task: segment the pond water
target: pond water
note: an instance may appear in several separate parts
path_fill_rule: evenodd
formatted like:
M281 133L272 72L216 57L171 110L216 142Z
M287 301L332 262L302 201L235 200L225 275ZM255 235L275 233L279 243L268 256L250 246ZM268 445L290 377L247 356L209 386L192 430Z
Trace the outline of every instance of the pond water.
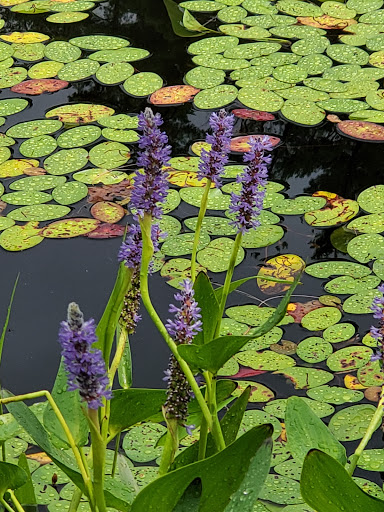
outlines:
M78 237L64 240L50 239L26 251L12 252L0 249L1 272L0 309L3 318L16 275L20 276L2 360L1 385L15 393L50 388L54 380L59 359L57 336L59 322L64 318L67 304L73 300L80 304L86 317L100 317L112 286L117 268L116 256L122 238L100 240ZM266 133L280 138L282 142L273 152L270 180L284 184L284 196L310 195L317 191L333 192L344 198L355 200L362 190L381 183L382 145L349 139L337 132L333 123L326 120L317 126L298 126L277 115L275 120L259 122L237 118L233 136L255 133ZM54 40L66 40L82 35L101 34L120 36L129 39L134 47L147 49L152 56L137 63L138 70L158 73L167 85L182 84L185 73L194 67L186 49L193 40L175 35L163 2L147 0L111 0L98 3L86 20L71 24L50 24L45 19L50 13L27 15L0 8L5 24L3 31L32 31L47 34ZM60 91L33 96L12 92L7 88L0 89L0 99L27 97L30 103L27 109L7 118L1 130L5 133L11 126L28 120L43 119L47 111L68 103L93 103L106 105L119 113L136 114L149 104L147 98L130 97L120 85L108 86L91 78L71 83ZM246 249L245 260L235 269L235 278L255 275L266 260L281 254L298 254L308 264L338 258L353 262L353 258L332 246L331 235L337 226L321 228L310 226L301 215L280 215L284 236L278 242L266 247ZM162 377L168 361L168 351L144 313L143 319L131 341L134 367L134 387L163 387ZM172 156L193 155L189 148L194 141L205 139L211 110L199 110L189 102L179 106L155 107L164 117L164 126L173 149ZM163 319L168 317L167 309L175 291L157 272L151 277L150 284L154 303ZM279 301L272 295L263 295L252 280L229 298L229 306L268 301L263 305L276 306ZM305 274L293 298L293 302L308 302L328 293L324 289L327 279L317 279ZM294 391L293 385L282 376L268 373L247 379L263 383L275 393L276 398L285 398L294 392L306 397L305 390ZM357 345L372 324L370 315L344 313L341 321L355 324L360 337L351 342ZM284 327L284 339L297 343L310 336L322 336L318 332L312 333L296 323ZM184 202L170 214L180 220L197 215L197 208ZM72 217L89 216L89 204L84 200L73 205ZM370 447L381 446L381 432L377 431ZM211 273L214 283L223 283L224 273ZM332 385L343 386L344 372L335 377ZM231 164L241 164L241 154L231 154ZM369 479L381 483L380 473L369 473ZM13 149L13 158L23 158L17 144ZM325 370L330 370L323 361L311 366ZM348 453L353 451L358 441L347 442ZM238 100L226 109L245 108ZM123 170L130 173L136 167L129 161ZM349 340L336 345L335 351L351 344ZM358 469L355 475L368 478L366 471ZM294 355L300 366L311 367L310 363L304 363ZM373 403L364 399L357 404ZM6 186L14 180L2 180ZM341 294L343 301L349 296Z

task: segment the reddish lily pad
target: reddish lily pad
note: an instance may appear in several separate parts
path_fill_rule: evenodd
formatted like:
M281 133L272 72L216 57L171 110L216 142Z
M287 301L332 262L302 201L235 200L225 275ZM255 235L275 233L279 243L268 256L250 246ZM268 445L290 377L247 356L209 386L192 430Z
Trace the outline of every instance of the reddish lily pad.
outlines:
M335 18L326 14L321 15L323 16L313 17L297 17L297 22L302 25L310 26L322 29L329 30L342 30L350 25L358 23L353 19L343 19Z
M173 105L182 104L192 100L194 97L201 90L189 85L176 85L174 86L170 86L159 89L152 94L149 99L150 103L157 105Z
M344 135L356 140L361 140L365 142L384 142L384 126L374 123L367 121L344 120L340 122L336 125L337 130Z
M117 224L102 223L94 230L84 235L85 237L95 239L106 239L120 237L124 235L125 231L125 226Z
M287 368L281 371L274 372L277 374L283 374L287 378L291 380L295 387L295 389L308 389L320 386L329 382L333 379L333 374L323 370L315 368L294 367L292 368Z
M256 134L254 135L249 135L236 137L231 139L230 148L231 151L244 153L250 151L250 147L249 143L252 138L260 140L266 135L262 134ZM269 141L273 147L277 146L281 141L280 137L269 136Z
M309 312L322 307L322 305L317 299L312 301L308 301L304 303L289 303L287 309L287 314L293 318L295 323L301 323L303 317Z
M250 119L256 121L263 121L274 120L275 116L271 113L262 111L246 109L234 109L231 113L237 117L243 119Z
M328 357L327 361L327 365L331 371L335 372L340 371L349 371L357 369L362 367L368 363L373 353L372 349L368 347L364 346L352 346L350 347L346 347L335 352Z
M32 80L28 80L20 83L12 87L11 91L21 94L34 95L38 95L42 94L46 92L55 92L60 90L68 86L69 82L63 80L55 79L36 79Z
M313 196L318 197L324 197L327 201L326 205L321 209L306 213L304 216L305 221L310 225L316 227L335 226L347 222L357 215L359 208L357 201L342 198L336 194L328 192L319 191L314 193Z
M83 235L92 231L98 227L101 222L95 219L83 218L71 218L57 221L50 224L43 229L41 233L43 237L48 238L71 238Z
M125 216L125 211L122 206L112 202L102 201L94 204L91 209L91 213L94 218L108 224L113 224L121 220Z
M130 195L132 188L131 182L128 180L123 180L121 182L109 185L97 186L93 187L89 187L88 191L89 195L88 200L89 203L96 203L99 201L112 201L118 198L128 199Z

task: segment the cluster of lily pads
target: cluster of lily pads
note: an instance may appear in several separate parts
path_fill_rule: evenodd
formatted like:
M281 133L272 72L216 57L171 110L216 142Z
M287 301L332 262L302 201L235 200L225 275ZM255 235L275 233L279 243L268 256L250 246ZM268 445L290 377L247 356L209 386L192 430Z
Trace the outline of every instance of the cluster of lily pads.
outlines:
M36 0L32 1L18 0L0 0L0 6L5 7L9 7L10 11L22 14L36 14L53 12L54 14L49 15L45 20L51 23L64 24L78 22L86 19L90 16L86 11L93 9L100 0L88 1L90 0Z
M67 41L51 41L48 35L36 32L14 32L0 35L0 89L11 88L12 92L31 95L57 91L68 86L69 82L75 82L94 77L103 85L111 85L122 84L122 89L128 94L138 97L145 97L163 86L163 80L158 74L150 72L138 72L130 63L147 58L151 54L147 50L130 46L129 40L117 36L97 35L91 35L75 37ZM20 62L15 63L15 59Z
M271 112L280 111L285 119L303 125L316 125L323 121L327 112L349 114L350 119L384 123L384 100L379 81L384 77L384 12L381 1L350 0L345 4L335 1L325 1L319 5L299 0L280 0L276 2L267 0L227 0L220 2L209 0L193 0L179 3L180 7L193 12L215 14L219 23L218 30L225 35L210 34L202 39L189 45L188 50L196 67L187 72L184 82L201 90L194 97L194 106L204 109L215 109L229 104L238 99L244 106L257 110Z

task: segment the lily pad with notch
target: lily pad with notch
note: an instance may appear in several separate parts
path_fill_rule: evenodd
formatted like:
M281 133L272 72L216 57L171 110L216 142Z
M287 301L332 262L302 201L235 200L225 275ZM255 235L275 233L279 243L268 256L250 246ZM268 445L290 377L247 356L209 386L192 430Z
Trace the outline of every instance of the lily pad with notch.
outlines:
M228 238L217 238L212 241L203 249L198 252L197 257L198 263L212 272L223 272L227 270L232 252L234 241ZM240 248L235 263L236 266L241 263L245 256L244 249Z

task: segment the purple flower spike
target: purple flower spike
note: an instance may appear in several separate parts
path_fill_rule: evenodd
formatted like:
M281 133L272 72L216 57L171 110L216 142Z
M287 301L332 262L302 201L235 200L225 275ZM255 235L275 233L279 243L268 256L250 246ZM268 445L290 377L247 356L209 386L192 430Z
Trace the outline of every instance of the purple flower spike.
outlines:
M184 425L186 431L189 436L192 436L193 434L193 430L197 427L193 424L189 425Z
M134 185L131 197L131 204L136 210L138 216L143 217L145 213L149 214L154 218L160 218L162 214L162 208L156 203L164 203L168 192L167 173L161 169L168 164L171 153L171 146L168 145L168 139L166 134L158 128L164 123L160 114L154 115L150 108L146 108L145 111L139 114L139 121L138 128L143 132L139 140L139 147L142 151L138 155L137 162L138 166L144 169L144 172L137 172L134 178Z
M216 113L212 113L210 117L210 123L213 133L206 136L206 142L212 145L209 151L202 149L199 167L198 179L201 180L204 178L210 179L219 188L221 184L220 178L224 170L224 166L228 161L228 154L230 150L230 144L234 121L234 115L228 115L224 109Z
M237 178L237 182L243 184L239 194L232 193L229 211L234 214L235 219L229 223L236 227L239 233L244 233L259 226L260 222L258 218L262 209L265 195L265 188L267 183L268 171L267 166L271 161L271 156L266 156L264 151L271 151L272 147L269 136L265 136L260 140L255 138L251 138L250 143L250 151L244 154L244 160L248 165L242 174Z
M61 326L59 332L59 341L62 347L62 354L65 368L68 374L68 390L71 391L78 389L81 397L88 405L89 409L97 409L103 405L102 399L104 398L108 400L112 398L112 394L109 389L110 383L107 374L105 364L101 350L92 349L92 345L98 340L95 334L95 323L93 319L84 322L83 314L76 303L70 303L68 307L67 321L61 322Z
M175 314L174 320L168 319L166 326L168 332L175 340L177 344L190 344L197 333L202 330L202 325L200 311L201 311L197 303L194 298L194 293L192 281L186 278L182 283L182 290L174 295L174 298L181 303L180 307L171 304L168 311Z
M128 236L121 246L118 255L118 262L124 262L127 267L136 270L140 267L141 262L142 248L142 239L140 226L136 224L132 224L129 228Z
M370 335L378 342L378 347L373 355L372 354L371 360L372 362L376 361L380 361L380 366L383 367L384 363L384 296L381 295L374 298L371 306L371 310L375 319L379 320L379 327L371 326L370 331ZM384 284L382 284L376 289L382 294L384 294Z

